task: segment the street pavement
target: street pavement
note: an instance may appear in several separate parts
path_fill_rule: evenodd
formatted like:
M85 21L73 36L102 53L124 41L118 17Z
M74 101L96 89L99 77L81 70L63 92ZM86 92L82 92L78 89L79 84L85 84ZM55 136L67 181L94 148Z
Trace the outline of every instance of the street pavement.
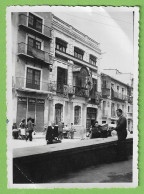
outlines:
M129 160L125 161L117 162L109 164L105 164L94 166L89 167L75 172L68 173L62 176L57 177L54 179L49 180L49 183L124 183L128 183L132 182L133 175L132 174L132 163L133 165L132 157L130 157Z

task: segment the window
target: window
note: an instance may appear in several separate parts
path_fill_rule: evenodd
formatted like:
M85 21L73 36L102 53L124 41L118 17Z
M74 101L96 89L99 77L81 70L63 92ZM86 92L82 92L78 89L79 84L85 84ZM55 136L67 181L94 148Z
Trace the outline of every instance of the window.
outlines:
M81 121L81 107L79 106L75 106L74 109L74 125L80 125Z
M90 59L89 60L90 64L95 65L96 65L96 57L92 55L90 55Z
M35 29L40 32L42 32L42 19L30 13L29 14L28 26Z
M117 109L121 108L120 107L120 104L117 104Z
M28 43L27 50L27 54L32 55L33 55L33 48L40 49L41 49L41 42L37 40L30 37L28 37Z
M106 113L106 101L103 101L103 108L102 113L103 111L103 116L104 116L108 115Z
M65 42L65 41L58 38L56 38L56 49L66 53L67 46L67 42Z
M67 85L67 76L68 74L67 69L61 68L62 67L57 67L57 92L63 93L64 91L64 85Z
M119 94L119 86L117 86L117 91Z
M115 117L115 105L116 104L112 103L111 108L111 116L114 117Z
M83 60L84 51L76 47L74 47L74 57L78 58L82 60Z
M122 105L122 110L124 113L124 105Z
M40 70L33 69L31 68L27 68L27 72L26 83L26 88L28 88L40 90L40 72L41 74Z

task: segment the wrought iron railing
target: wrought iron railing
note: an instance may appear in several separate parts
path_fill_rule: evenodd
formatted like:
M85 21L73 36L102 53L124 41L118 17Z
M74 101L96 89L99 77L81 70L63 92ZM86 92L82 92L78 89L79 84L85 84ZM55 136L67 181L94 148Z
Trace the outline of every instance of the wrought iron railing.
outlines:
M40 81L29 79L22 77L13 77L13 84L12 84L14 88L19 89L28 89L26 88L31 89L44 91L55 92L56 90L56 82L46 82Z
M111 94L111 98L114 99L116 99L126 101L127 100L127 96L123 94L113 91Z
M49 27L43 24L38 21L36 22L40 24L38 25L42 25L41 31L39 28L36 28L28 25L29 23L29 19L30 17L24 14L20 14L19 17L19 25L22 25L27 27L38 32L39 33L43 34L48 37L51 37L51 33L52 29Z
M29 45L22 42L20 43L18 43L18 54L22 54L29 55L40 60L50 64L53 64L53 56L49 53L40 49L36 48L33 47Z

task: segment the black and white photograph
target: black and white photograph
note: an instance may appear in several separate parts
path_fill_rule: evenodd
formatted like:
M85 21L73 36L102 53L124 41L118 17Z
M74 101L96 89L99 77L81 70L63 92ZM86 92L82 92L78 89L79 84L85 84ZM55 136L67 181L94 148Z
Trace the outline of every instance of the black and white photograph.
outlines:
M139 20L139 7L83 6L12 6L7 8L7 111L7 158L8 188L110 188L119 187L123 188L136 187L138 184L138 84Z

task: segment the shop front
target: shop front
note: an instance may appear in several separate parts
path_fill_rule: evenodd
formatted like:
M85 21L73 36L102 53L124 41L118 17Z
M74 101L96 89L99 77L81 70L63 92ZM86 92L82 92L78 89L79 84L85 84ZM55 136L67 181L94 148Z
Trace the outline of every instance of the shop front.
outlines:
M44 127L44 115L45 103L45 99L33 98L20 96L18 97L17 98L17 123L18 127L20 122L21 122L21 120L25 118L27 121L27 118L31 117L33 120L34 125L35 123L35 129L38 133L39 132L43 131Z

